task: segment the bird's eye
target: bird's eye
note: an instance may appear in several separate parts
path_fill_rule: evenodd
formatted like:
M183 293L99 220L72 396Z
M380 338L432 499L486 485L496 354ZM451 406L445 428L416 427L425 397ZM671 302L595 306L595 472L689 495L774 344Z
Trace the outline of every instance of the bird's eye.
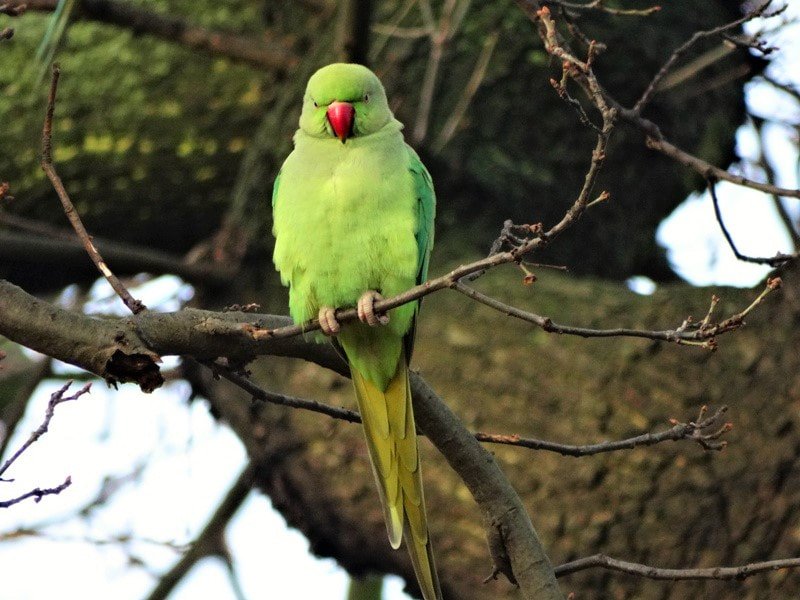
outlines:
M369 94L365 94L363 98L363 101L366 103L368 103L370 99L370 98Z
M314 108L318 108L319 106L317 102L316 101L312 101L313 103Z

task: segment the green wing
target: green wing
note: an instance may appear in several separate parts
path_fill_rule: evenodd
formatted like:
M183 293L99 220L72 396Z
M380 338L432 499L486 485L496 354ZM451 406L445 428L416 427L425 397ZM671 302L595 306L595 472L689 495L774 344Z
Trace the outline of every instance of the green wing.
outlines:
M430 254L433 246L434 236L434 225L436 202L432 179L428 171L413 148L408 147L409 159L409 168L412 174L415 192L417 199L418 225L415 233L418 249L418 260L417 285L427 280ZM410 329L404 338L404 342L406 361L410 363L414 342L417 316L421 300L417 304L417 305Z
M274 210L276 203L278 195L279 183L282 171L282 169L276 176L273 186L272 201L272 206Z
M429 259L434 239L434 222L436 206L436 200L432 180L428 171L419 158L415 151L409 147L410 169L412 173L417 201L417 208L419 217L417 230L415 234L418 246L419 268L417 278L417 284L421 283L427 280Z

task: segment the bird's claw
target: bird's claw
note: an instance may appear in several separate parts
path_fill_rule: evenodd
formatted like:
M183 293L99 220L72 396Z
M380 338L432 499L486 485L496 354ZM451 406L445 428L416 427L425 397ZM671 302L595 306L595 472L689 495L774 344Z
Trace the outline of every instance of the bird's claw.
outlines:
M379 300L383 299L382 295L376 291L372 290L368 290L362 294L358 301L357 306L358 316L360 321L371 326L385 325L389 323L389 319L388 315L384 314L379 315L374 312L374 303Z
M338 334L340 330L340 325L335 316L335 309L331 307L321 307L318 313L318 318L321 330L326 336L332 336Z

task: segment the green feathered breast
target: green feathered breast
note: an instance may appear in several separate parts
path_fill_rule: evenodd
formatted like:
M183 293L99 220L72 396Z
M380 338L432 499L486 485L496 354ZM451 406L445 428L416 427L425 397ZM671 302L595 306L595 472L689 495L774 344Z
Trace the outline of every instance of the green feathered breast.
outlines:
M428 258L433 241L434 194L429 175L414 151L404 143L399 122L392 120L377 132L363 137L353 137L344 145L334 138L322 139L310 136L301 130L295 135L295 149L284 163L273 191L274 234L276 242L273 259L284 283L290 286L290 314L298 324L316 317L320 306L353 306L365 290L379 290L386 298L400 293L427 277ZM412 327L418 304L410 303L390 311L390 323L386 328L375 329L359 324L346 327L339 336L341 345L373 350L361 360L348 354L352 363L379 388L384 389L395 372L402 345L397 343Z

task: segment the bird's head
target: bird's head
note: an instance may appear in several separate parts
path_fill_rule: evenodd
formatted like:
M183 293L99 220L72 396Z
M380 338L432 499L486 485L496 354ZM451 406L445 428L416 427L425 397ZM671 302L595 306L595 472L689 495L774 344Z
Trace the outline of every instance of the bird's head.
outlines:
M351 137L365 136L376 132L393 119L382 84L375 74L366 67L356 64L335 63L319 69L309 80L304 97L302 113L300 119L300 129L310 136L321 138L338 138L343 144Z

